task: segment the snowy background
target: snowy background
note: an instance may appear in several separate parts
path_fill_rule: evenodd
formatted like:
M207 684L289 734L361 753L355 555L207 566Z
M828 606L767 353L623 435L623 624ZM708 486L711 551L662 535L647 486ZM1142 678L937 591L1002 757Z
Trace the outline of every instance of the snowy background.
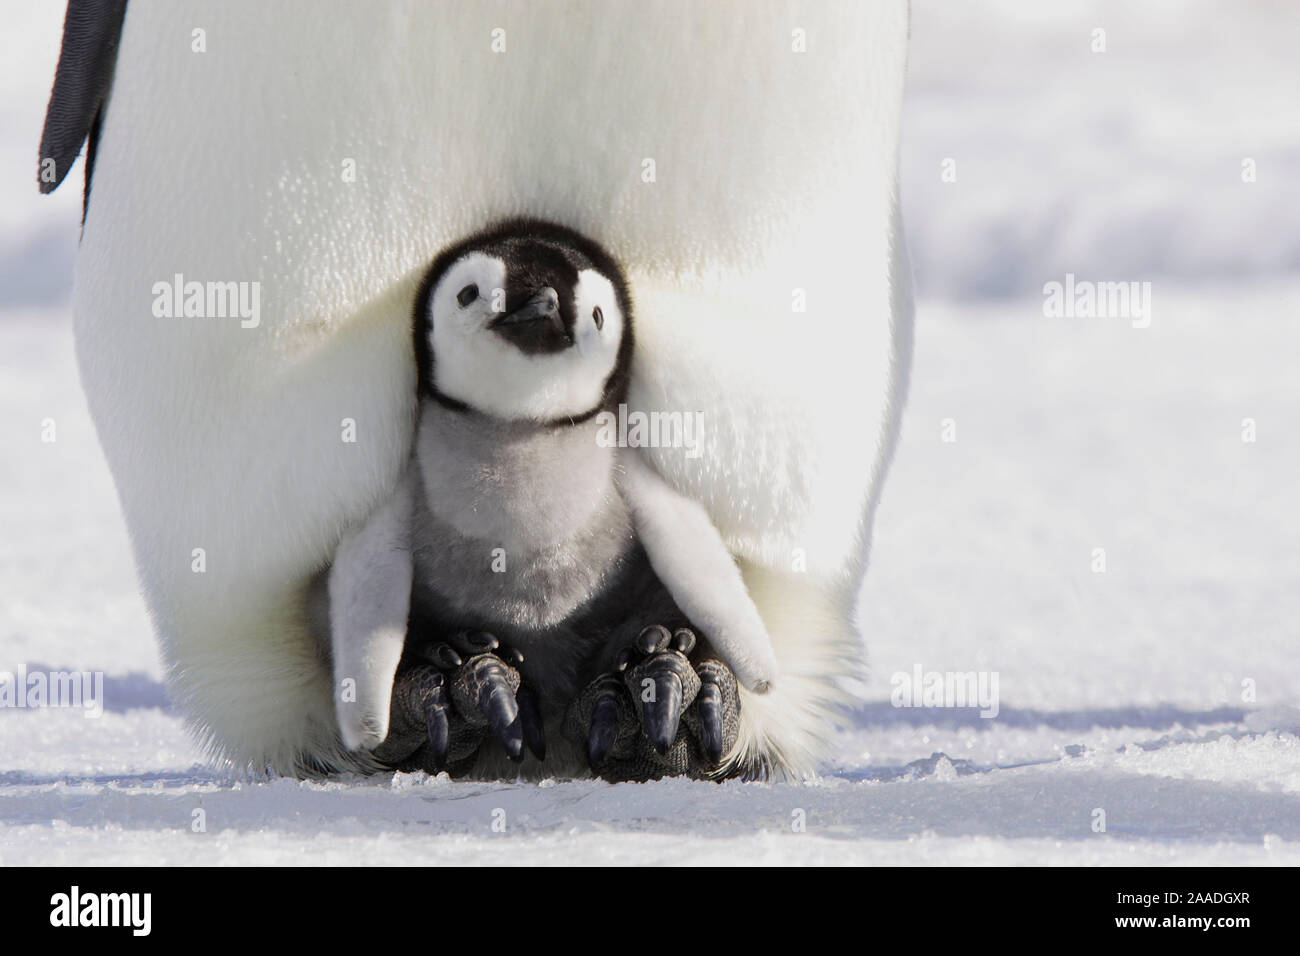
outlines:
M874 676L823 780L808 784L550 782L517 786L457 783L415 775L327 783L242 783L204 765L168 702L114 494L77 382L67 304L80 203L80 171L53 197L38 196L33 176L40 123L57 53L62 4L1 0L0 150L0 670L90 669L106 672L106 713L98 720L67 710L0 710L0 863L858 862L863 863L1300 863L1300 509L1292 504L1300 471L1300 324L1300 19L1289 2L917 2L904 126L903 197L919 290L916 362L902 445L883 500L862 616ZM998 672L1002 712L990 721L969 710L897 709L889 704L891 674L924 670ZM1042 285L1070 272L1085 280L1152 282L1152 320L1044 318ZM1106 29L1106 53L1090 52L1095 27ZM45 418L57 422L57 442L40 442ZM508 833L491 832L495 809L505 810ZM1106 573L1092 571L1094 548L1105 548ZM1106 811L1106 833L1093 833L1094 809ZM1257 182L1242 182L1244 159L1254 159ZM195 809L205 811L206 833L191 832ZM1246 418L1256 421L1257 441L1241 441ZM943 420L952 419L957 441L943 442ZM807 818L806 833L791 832L797 809Z

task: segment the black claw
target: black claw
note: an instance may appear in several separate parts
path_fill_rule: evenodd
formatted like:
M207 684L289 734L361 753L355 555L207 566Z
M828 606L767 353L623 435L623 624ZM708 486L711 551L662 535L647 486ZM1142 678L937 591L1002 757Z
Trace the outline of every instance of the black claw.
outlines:
M723 697L720 688L710 682L703 682L695 703L699 719L699 741L707 759L714 765L722 760L724 746L723 737Z
M452 698L458 713L478 726L486 725L501 743L512 760L521 761L523 752L523 735L515 694L520 682L519 674L491 653L482 653L471 658L458 670L452 679Z
M630 647L625 647L620 652L616 660L615 669L619 672L624 672L630 666L634 653Z
M523 738L529 749L538 760L544 760L546 751L544 729L537 698L530 687L521 687L516 694L516 701L522 726Z
M523 653L513 646L508 647L501 647L497 652L498 656L509 664L517 669L524 661L524 657Z
M588 752L590 765L595 769L605 761L617 737L618 715L617 698L622 689L616 682L609 681L597 693L593 706L588 738Z
M671 632L665 627L661 625L651 625L642 630L635 641L635 646L643 654L648 655L666 648L672 636Z
M502 680L494 681L487 685L486 700L480 699L480 712L486 717L493 732L501 742L511 760L517 762L523 759L523 733L517 705L510 687Z
M464 642L472 653L481 653L495 651L500 644L494 635L484 631L472 631L466 633L463 638Z
M433 663L445 670L450 670L462 665L462 659L455 649L448 644L442 643L433 648L430 656Z
M436 771L444 768L449 751L450 725L454 713L447 677L432 666L416 665L397 675L395 679L391 709L394 724L390 726L390 738L408 741L410 745L403 754L409 754L422 746L426 747L428 758L423 764L431 764Z
M435 767L439 769L445 766L449 745L449 724L450 702L447 696L444 683L440 680L425 702L425 715L429 752Z
M676 737L683 707L683 690L680 678L674 673L659 673L652 678L655 692L651 700L642 700L643 727L654 748L662 755L667 753Z
M672 647L685 655L690 655L696 644L696 636L689 628L680 628L672 634Z

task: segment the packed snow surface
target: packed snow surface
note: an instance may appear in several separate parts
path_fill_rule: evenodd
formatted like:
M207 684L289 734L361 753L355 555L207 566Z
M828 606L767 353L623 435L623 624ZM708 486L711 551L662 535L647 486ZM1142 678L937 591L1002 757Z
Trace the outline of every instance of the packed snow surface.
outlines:
M884 862L1300 862L1300 670L1296 669L1300 512L1291 502L1300 456L1288 424L1300 419L1300 397L1288 367L1300 347L1300 329L1286 317L1300 290L1290 285L1257 294L1170 291L1155 297L1151 327L1137 330L1126 320L1044 319L1039 301L978 306L922 303L915 387L902 446L882 510L862 616L872 670L861 707L837 738L837 760L812 784L544 782L502 786L405 775L317 783L240 781L204 765L168 703L111 485L76 385L70 329L59 315L11 316L0 328L0 442L11 452L0 466L4 534L0 563L0 669L104 671L104 714L52 708L0 710L0 860L7 862ZM893 707L894 675L922 670L998 674L998 716L983 719L976 708ZM1242 418L1257 420L1256 442L1242 442ZM56 442L41 442L43 420L56 423ZM1094 572L1094 548L1105 549L1105 572Z

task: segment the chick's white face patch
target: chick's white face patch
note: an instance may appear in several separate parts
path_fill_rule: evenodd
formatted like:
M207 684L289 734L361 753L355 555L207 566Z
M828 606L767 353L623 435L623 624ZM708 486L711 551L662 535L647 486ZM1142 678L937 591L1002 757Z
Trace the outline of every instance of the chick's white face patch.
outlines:
M506 264L491 255L471 251L451 265L435 287L428 304L429 344L433 360L433 384L441 394L503 419L547 421L583 414L600 405L606 380L614 370L625 323L612 282L594 269L580 271L574 293L576 318L573 329L574 345L557 353L527 354L490 329L490 324L505 308Z
M575 301L577 316L574 331L576 349L587 358L586 363L603 368L602 385L616 363L625 323L613 284L607 277L593 269L579 271L575 294Z

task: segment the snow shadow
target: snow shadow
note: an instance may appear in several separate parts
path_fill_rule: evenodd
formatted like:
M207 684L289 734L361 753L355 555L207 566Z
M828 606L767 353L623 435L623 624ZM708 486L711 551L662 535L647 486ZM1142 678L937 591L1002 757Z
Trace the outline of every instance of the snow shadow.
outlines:
M851 726L861 729L903 725L919 727L990 729L999 725L1020 728L1048 728L1062 730L1137 728L1160 730L1176 727L1196 727L1209 724L1242 723L1249 712L1245 708L1224 707L1202 710L1189 709L1170 704L1160 704L1153 707L1130 706L1057 711L1001 706L995 718L981 718L978 708L896 707L885 700L856 707L850 715Z
M121 713L138 709L159 709L169 712L172 708L164 683L142 671L130 671L123 674L114 675L105 673L103 679L103 709L108 712ZM30 675L37 673L85 673L85 668L52 666L32 660L24 665L25 672Z

